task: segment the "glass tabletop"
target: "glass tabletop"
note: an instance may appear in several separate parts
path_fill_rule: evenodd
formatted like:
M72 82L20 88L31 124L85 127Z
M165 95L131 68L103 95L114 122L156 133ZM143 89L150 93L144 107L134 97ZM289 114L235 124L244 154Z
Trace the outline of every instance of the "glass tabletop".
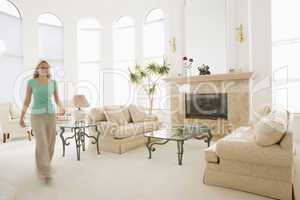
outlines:
M58 127L65 128L74 128L78 127L85 128L92 127L97 125L96 123L86 122L77 122L71 121L69 122L61 123L57 124Z
M210 132L210 128L204 125L183 125L185 126L173 127L168 129L164 129L146 133L144 134L146 138L147 137L159 139L174 140L187 140L194 137L198 137Z

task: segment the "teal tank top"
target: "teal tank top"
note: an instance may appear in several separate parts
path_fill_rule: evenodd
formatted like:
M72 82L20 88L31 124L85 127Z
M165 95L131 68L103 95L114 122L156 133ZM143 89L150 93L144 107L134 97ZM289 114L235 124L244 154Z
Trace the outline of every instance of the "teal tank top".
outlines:
M55 109L53 104L52 101L52 97L54 92L57 87L56 81L49 79L48 84L46 85L40 84L37 80L33 79L29 79L28 84L32 89L33 100L33 104L31 110L31 114L51 114L55 113Z

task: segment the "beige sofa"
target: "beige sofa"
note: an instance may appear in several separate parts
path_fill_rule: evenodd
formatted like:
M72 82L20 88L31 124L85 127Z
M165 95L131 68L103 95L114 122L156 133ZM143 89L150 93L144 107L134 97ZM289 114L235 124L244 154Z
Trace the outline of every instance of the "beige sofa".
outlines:
M115 108L116 108L123 113L126 119L126 124L122 125L111 121L107 121L104 111L107 108L111 108L111 106L107 106L102 108L92 108L88 115L88 121L99 124L96 126L101 133L99 140L99 144L100 150L105 151L121 154L139 146L143 145L147 142L144 136L144 133L160 129L159 128L159 122L156 116L149 115L142 121L135 123L131 115L129 107L119 106L113 106ZM95 128L90 128L89 131L93 136L97 135Z
M204 174L204 183L210 185L231 188L253 193L277 199L287 200L291 200L293 195L294 171L293 156L294 152L293 145L293 135L289 128L282 139L276 144L269 146L261 146L257 144L253 127L240 127L231 134L220 140L210 147L205 150L205 154L206 166Z

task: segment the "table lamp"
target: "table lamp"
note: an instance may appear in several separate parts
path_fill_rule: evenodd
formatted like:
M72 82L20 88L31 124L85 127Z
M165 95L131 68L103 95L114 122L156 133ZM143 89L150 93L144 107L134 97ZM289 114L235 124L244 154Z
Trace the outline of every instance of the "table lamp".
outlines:
M86 108L89 107L89 103L88 102L84 95L74 95L73 100L73 104L75 108L76 106L76 110L74 110L73 114L73 118L75 122L85 121L83 120L85 120L85 116L86 114L84 110L82 110L82 108Z

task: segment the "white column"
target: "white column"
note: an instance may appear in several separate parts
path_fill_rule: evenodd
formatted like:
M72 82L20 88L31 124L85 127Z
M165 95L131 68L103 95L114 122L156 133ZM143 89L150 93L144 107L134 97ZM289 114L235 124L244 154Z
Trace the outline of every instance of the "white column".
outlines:
M78 66L77 37L77 21L72 19L66 18L64 22L64 62L65 80L69 81L70 82L77 82L78 80Z
M38 33L37 18L36 16L27 14L28 15L22 16L22 26L23 32L22 37L23 57L23 62L26 70L30 69L34 69L38 61Z
M140 18L136 18L135 25L135 52L136 60L138 64L142 64L143 62L143 21L144 23L143 18L139 17Z
M242 42L239 41L239 31L235 29L236 33L237 49L236 48L237 58L237 68L242 71L249 71L251 66L250 52L251 52L250 46L251 34L249 28L251 24L249 5L250 5L250 0L246 0L240 1L241 0L236 0L236 27L234 28L238 28L242 24L243 28L244 41Z
M166 33L166 52L169 59L169 63L171 64L171 76L176 76L183 73L182 64L182 58L185 53L185 2L182 0L180 1L172 2L172 6L168 7L168 11L166 14L167 21L167 25L168 29ZM175 38L176 50L174 53L173 50L171 46L170 45L170 41L172 42L173 38Z
M114 102L114 78L112 72L113 74L113 39L112 22L110 21L106 21L103 25L103 44L102 49L103 47L103 64L101 68L100 75L101 80L100 81L100 89L102 97L100 95L101 102L102 100L101 104L106 105L112 105Z
M226 58L227 70L232 69L238 69L237 54L237 46L236 27L236 22L237 18L236 11L236 0L226 0Z
M250 56L250 64L251 62L250 70L255 72L252 83L251 93L252 99L252 112L265 105L272 105L272 81L271 77L272 73L272 50L271 27L271 0L251 0L249 5L250 7Z

